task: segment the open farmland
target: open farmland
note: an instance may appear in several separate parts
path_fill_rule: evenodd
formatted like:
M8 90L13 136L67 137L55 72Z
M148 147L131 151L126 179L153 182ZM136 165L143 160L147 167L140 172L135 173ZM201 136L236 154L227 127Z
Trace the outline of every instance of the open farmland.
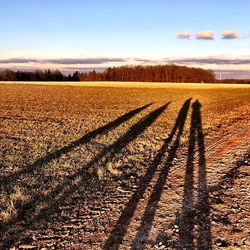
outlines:
M219 249L223 246L227 249L250 249L250 171L249 167L250 125L250 85L230 85L156 84L148 87L146 85L121 87L114 84L109 86L56 86L1 84L0 89L0 220L0 249L103 249Z

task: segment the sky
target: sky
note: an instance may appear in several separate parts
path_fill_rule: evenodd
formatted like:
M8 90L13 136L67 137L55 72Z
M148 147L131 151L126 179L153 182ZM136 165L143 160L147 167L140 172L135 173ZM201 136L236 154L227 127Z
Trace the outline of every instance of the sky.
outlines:
M84 71L93 69L101 70L111 66L130 65L176 64L215 70L217 77L228 78L250 78L250 0L130 0L16 0L0 0L1 11L0 20L1 29L0 36L0 70L8 68L14 70L58 69L64 72L72 72L76 70Z

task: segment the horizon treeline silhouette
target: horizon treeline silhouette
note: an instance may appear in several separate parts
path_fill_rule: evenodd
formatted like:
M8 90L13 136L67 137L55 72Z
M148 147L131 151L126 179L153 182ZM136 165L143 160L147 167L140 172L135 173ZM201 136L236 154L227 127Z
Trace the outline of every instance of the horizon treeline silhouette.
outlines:
M154 66L128 66L110 67L100 73L94 70L86 72L82 72L76 71L72 74L65 75L58 70L50 70L50 69L43 71L39 70L33 71L16 71L8 70L0 71L0 81L126 81L130 82L134 81L141 82L166 82L189 83L202 83L200 82L209 83L222 83L250 83L250 80L244 79L230 79L216 80L215 73L211 70L207 70L199 68L194 68L185 66L169 65L158 65Z
M0 81L78 81L80 80L78 74L80 74L76 71L72 76L71 74L67 75L62 74L59 70L54 70L54 71L49 69L44 71L39 70L33 71L19 71L5 70L1 72L0 73Z
M129 66L111 67L107 68L104 72L100 73L94 72L96 71L81 73L80 76L80 80L83 81L128 81L151 82L215 82L215 76L214 72L210 70L206 70L199 68L193 68L184 66L170 65L157 65L155 66Z
M47 70L43 71L39 70L33 71L19 71L5 70L0 73L0 81L129 81L152 82L215 82L215 75L213 71L199 68L192 68L184 66L170 65L157 65L155 66L128 66L110 67L102 72L96 72L95 70L87 72L82 72L76 71L72 74L66 75L62 74L59 70Z

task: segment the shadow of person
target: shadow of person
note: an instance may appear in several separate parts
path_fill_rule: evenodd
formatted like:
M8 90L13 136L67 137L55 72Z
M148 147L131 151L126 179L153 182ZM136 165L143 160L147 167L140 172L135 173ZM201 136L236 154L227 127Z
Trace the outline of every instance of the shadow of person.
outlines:
M201 104L197 99L192 105L191 125L190 130L188 152L188 156L184 180L184 194L181 213L177 217L176 222L179 226L179 239L177 245L177 249L195 249L195 241L197 249L211 249L211 227L209 217L209 206L207 196L208 194L207 187L206 166L205 153L204 136L202 128L201 115ZM195 203L195 196L194 175L196 144L198 148L198 173L197 196L197 203Z
M186 119L190 104L192 98L188 98L184 103L178 114L176 121L171 133L165 140L163 145L157 154L153 161L148 168L144 176L140 178L137 189L129 200L112 230L109 237L106 241L102 249L108 250L109 249L118 249L123 240L125 236L132 219L134 213L148 186L166 153L169 152L167 160L161 171L158 179L144 213L142 220L142 222L134 241L141 237L141 233L143 230L144 235L148 233L152 223L158 202L165 184L168 173L177 150L179 146L180 137L181 137ZM173 144L169 150L169 144L172 140L176 133L176 138ZM156 205L151 209L152 204ZM134 248L134 243L131 247ZM147 221L147 224L143 223Z
M60 182L56 182L48 192L38 192L31 196L29 200L20 206L15 216L5 223L0 224L0 247L8 247L15 242L21 239L24 234L33 226L39 223L41 227L42 221L49 222L51 214L57 213L58 209L65 201L70 199L75 192L81 188L83 189L88 188L95 189L91 184L96 185L100 184L96 175L97 174L90 175L88 171L96 166L98 162L103 162L106 164L110 160L132 141L145 131L149 127L153 124L153 123L166 109L170 103L169 102L152 111L135 123L122 135L114 142L100 151L97 155L80 169L65 178ZM72 143L68 146L61 149L58 154L54 154L51 156L55 157L71 150L76 144L83 143L83 140L79 140L74 143ZM109 126L94 132L94 135L105 130L111 126ZM37 212L37 208L43 204L43 207L40 212Z
M31 164L27 166L24 166L17 171L10 174L6 176L0 176L0 184L5 187L9 186L13 186L15 181L24 176L30 175L31 177L37 171L42 172L41 170L48 164L52 161L68 153L73 150L77 147L89 143L93 139L100 135L103 135L108 132L116 128L122 124L126 122L145 109L152 105L153 103L148 104L130 111L126 113L114 120L96 129L89 132L78 139L61 148L47 154L37 159Z

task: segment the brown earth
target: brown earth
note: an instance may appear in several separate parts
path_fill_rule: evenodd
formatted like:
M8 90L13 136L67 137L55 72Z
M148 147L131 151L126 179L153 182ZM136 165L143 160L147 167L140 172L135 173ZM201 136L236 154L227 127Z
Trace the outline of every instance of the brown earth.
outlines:
M1 185L0 208L0 249L222 249L250 249L250 157L249 153L250 117L249 107L250 93L248 86L204 86L194 87L190 85L177 86L168 84L166 88L141 88L46 86L0 85L0 181Z

